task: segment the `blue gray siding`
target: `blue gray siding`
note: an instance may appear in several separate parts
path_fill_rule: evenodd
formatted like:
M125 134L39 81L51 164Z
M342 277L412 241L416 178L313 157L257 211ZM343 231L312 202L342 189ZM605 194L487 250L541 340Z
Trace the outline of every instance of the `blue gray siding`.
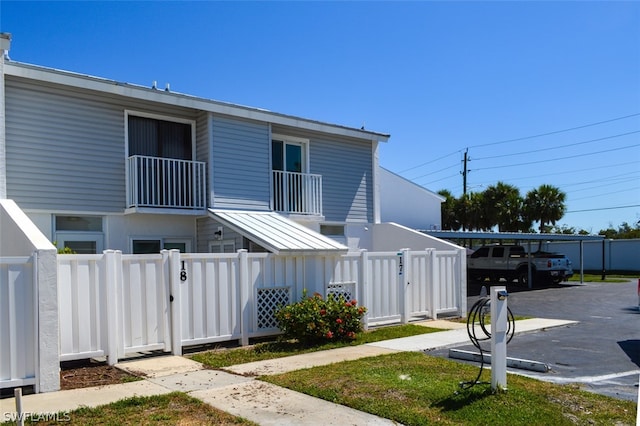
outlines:
M125 152L124 109L139 111L193 119L193 113L180 108L168 108L140 101L59 86L42 84L20 78L6 77L7 197L14 199L22 208L43 210L76 211L122 212L125 206Z
M268 124L252 122L214 115L212 119L212 162L211 169L213 173L213 208L228 208L262 210L269 210L271 205L270 170L270 145Z
M295 129L273 126L273 133L300 137L309 139L309 173L323 175L323 212L326 221L347 222L373 222L373 168L372 143L368 141L296 131Z

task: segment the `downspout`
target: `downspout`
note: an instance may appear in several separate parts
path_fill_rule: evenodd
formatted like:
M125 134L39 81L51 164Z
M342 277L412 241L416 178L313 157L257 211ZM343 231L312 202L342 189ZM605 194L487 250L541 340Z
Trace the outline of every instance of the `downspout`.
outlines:
M379 165L379 155L378 151L379 143L377 140L372 140L372 166L373 204L373 223L378 225L381 221L380 208L380 188Z
M8 53L10 48L11 38L11 34L7 33L0 33L0 199L7 199L6 164L6 131L5 108L5 85L4 68L5 58L8 58Z

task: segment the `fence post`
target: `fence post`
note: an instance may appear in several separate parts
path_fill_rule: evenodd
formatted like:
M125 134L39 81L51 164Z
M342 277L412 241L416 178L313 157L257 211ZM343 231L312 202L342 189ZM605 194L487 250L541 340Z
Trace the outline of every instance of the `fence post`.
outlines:
M181 315L180 280L180 268L181 256L180 251L176 249L168 251L162 250L163 257L168 256L168 267L166 272L168 276L169 284L169 296L170 314L171 322L170 327L171 350L173 355L182 356L182 338L181 333L182 329L181 325L182 313Z
M124 268L122 256L122 252L117 250L114 253L114 264L115 266L113 270L114 275L115 297L115 311L117 315L116 320L116 340L117 354L116 358L124 357L125 353L124 348L124 338L125 334L124 329L124 282Z
M121 263L117 262L118 258L117 253L122 253L114 250L103 250L103 259L105 266L106 308L107 334L107 346L106 350L108 365L115 365L118 360L118 339L117 286L116 282L117 268L121 267Z
M240 295L240 312L241 336L240 343L243 347L249 344L249 325L250 311L253 305L254 306L252 294L249 282L248 251L243 249L238 251L239 259L239 273Z
M360 294L362 295L361 299L361 305L367 308L367 312L362 319L363 327L364 331L368 330L369 322L369 315L370 303L372 299L371 290L369 271L369 264L368 252L366 249L362 249L360 259L360 287L361 291Z
M411 275L411 257L410 250L406 248L401 250L400 255L399 275L398 282L400 294L401 323L406 325L409 321L410 313L409 296L408 298Z
M458 255L459 279L457 284L460 298L459 304L460 304L459 311L460 309L459 315L464 319L467 315L467 266L466 249L462 248L458 250Z
M59 324L57 268L57 252L51 244L52 249L37 249L34 254L34 292L37 296L37 303L35 310L37 324L38 342L36 357L36 392L48 392L60 390L59 368L60 364Z
M440 288L439 284L440 278L440 270L437 255L436 249L430 249L431 278L429 283L430 287L431 300L430 307L431 315L432 319L437 320L437 312L439 308L440 294Z

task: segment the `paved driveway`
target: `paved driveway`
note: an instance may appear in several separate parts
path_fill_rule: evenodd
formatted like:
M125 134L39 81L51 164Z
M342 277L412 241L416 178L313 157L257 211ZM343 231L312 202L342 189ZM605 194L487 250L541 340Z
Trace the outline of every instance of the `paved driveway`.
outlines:
M560 383L577 382L592 391L622 399L637 400L640 369L640 313L638 309L637 280L626 283L588 283L576 285L559 285L541 289L523 290L514 285L506 286L509 292L508 305L514 315L573 320L580 321L576 324L514 337L507 348L507 356L543 362L550 366L551 371L546 374L520 370L511 370L544 380ZM475 288L469 288L469 308L477 300ZM459 349L475 350L474 346L465 347Z

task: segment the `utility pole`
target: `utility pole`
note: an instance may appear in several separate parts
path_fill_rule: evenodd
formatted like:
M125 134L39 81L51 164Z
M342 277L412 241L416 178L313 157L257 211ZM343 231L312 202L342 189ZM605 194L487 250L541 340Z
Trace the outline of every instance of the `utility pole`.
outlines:
M466 232L466 227L467 213L466 209L467 201L467 177L468 171L467 167L468 159L468 148L464 151L463 164L463 171L461 172L463 177L463 211L462 230Z
M468 148L464 151L463 168L462 174L463 176L463 194L466 199L467 189L467 175L468 171L467 167L468 159Z

